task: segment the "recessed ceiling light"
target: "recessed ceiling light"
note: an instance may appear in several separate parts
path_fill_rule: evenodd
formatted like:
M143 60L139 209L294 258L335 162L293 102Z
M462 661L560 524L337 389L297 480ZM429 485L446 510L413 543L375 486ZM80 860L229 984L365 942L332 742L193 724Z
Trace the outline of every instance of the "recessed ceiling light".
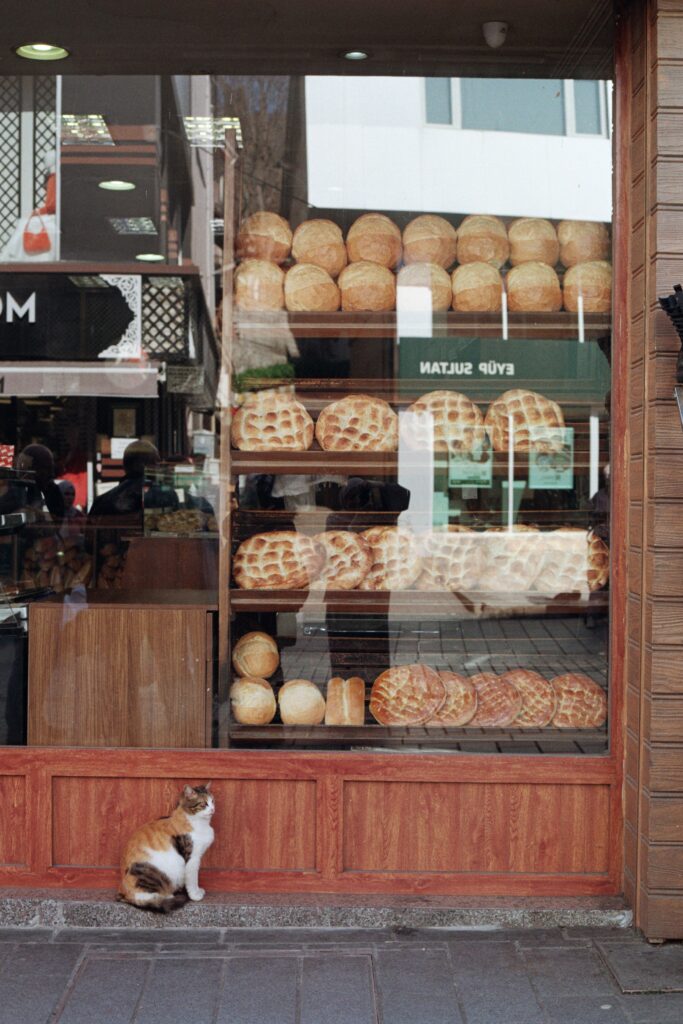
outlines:
M367 52L360 50L351 50L343 52L342 56L346 59L350 61L362 61L368 59L369 54Z
M98 183L99 188L110 191L127 191L134 190L136 187L135 183L128 181L112 179L114 180L106 180Z
M152 263L155 262L164 262L164 255L157 253L141 253L136 255L135 259L139 261Z
M66 58L70 55L68 50L60 46L46 43L30 43L17 46L14 52L20 57L31 60L46 61L60 60Z

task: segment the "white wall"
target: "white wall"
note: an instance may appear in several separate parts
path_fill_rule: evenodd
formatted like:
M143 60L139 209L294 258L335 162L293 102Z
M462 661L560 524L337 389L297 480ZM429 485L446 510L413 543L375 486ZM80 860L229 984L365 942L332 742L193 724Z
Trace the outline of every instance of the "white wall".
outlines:
M306 104L309 202L317 207L536 216L611 221L611 143L610 139L475 131L425 124L424 78L310 77L306 79Z

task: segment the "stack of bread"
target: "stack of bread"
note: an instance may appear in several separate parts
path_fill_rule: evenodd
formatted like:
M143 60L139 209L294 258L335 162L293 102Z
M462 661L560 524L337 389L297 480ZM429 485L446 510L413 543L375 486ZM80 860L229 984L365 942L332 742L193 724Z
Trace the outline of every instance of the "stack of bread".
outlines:
M71 590L78 586L89 586L92 575L92 559L84 549L84 538L80 536L68 536L64 538L56 534L37 538L32 545L25 549L23 557L23 570L22 583L27 587L50 587L58 593Z
M98 554L98 570L96 586L99 589L120 589L123 584L123 576L127 554L127 548L123 543L108 542L100 546Z
M609 261L609 233L604 223L565 220L555 224L545 218L523 217L507 222L493 215L468 215L456 226L443 216L423 213L409 221L403 230L385 214L371 212L360 215L349 228L345 241L340 227L329 219L317 218L300 223L294 232L281 215L261 210L244 219L237 236L236 251L240 263L235 274L235 302L242 311L337 312L384 312L396 309L397 288L421 287L431 290L433 311L499 312L505 291L510 312L557 312L563 308L571 312L604 313L611 309L611 265Z

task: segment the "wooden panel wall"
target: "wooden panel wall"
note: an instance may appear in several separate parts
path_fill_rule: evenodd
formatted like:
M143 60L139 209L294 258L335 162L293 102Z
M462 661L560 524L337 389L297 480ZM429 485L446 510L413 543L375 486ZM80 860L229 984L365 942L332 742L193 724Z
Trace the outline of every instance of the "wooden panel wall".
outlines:
M623 234L629 238L626 273L615 277L628 286L622 300L628 327L616 340L627 345L630 401L628 432L630 446L627 647L625 825L625 892L635 911L636 922L650 938L683 938L683 433L672 393L679 340L656 300L683 281L683 0L634 0L625 7L617 48L617 113L628 126L629 147L616 213Z

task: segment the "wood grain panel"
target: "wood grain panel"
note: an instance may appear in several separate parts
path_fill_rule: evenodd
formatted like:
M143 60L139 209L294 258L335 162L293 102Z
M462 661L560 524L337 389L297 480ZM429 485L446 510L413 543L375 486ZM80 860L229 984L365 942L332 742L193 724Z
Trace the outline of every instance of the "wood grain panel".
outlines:
M683 746L667 747L656 747L648 746L649 778L649 790L653 793L660 792L683 793Z
M657 500L678 499L683 499L683 454L677 453L670 453L664 458L656 459L654 467L654 492L651 496Z
M659 696L651 700L649 712L649 728L648 735L653 742L680 742L683 737L683 696Z
M659 644L666 645L683 645L683 600L679 599L675 600L664 598L648 599L645 604L645 630L647 639L655 646Z
M541 784L531 789L512 785L422 784L347 782L344 787L344 822L343 863L345 871L416 872L459 872L604 873L608 871L609 787L583 787ZM377 828L377 820L383 821L383 828Z
M683 936L683 895L653 895L647 894L642 913L642 927L649 939L676 939Z
M26 781L25 777L20 775L0 775L0 866L22 866L27 864L29 859L27 822Z
M649 680L650 689L653 694L683 694L683 673L681 669L681 649L659 646L651 651L646 651L647 661L650 665Z
M650 398L668 401L672 400L673 394L673 385L675 381L677 354L672 352L658 352L650 361L652 375L652 386L650 390Z
M683 572L683 551L679 549L657 549L653 557L648 560L645 583L648 593L657 598L666 597L681 598L681 572Z
M660 458L666 458L665 451L683 451L683 430L676 402L671 398L666 402L657 402L650 405L650 418L649 441L651 446L655 446L661 453Z
M648 810L649 824L649 837L651 842L683 843L683 798L669 797L656 797L649 802Z
M672 156L683 155L683 110L661 111L657 117L655 126L656 136L656 146L658 154Z
M680 503L660 501L652 508L648 523L648 535L647 539L648 547L652 549L659 549L663 548L672 549L683 548L683 510Z

